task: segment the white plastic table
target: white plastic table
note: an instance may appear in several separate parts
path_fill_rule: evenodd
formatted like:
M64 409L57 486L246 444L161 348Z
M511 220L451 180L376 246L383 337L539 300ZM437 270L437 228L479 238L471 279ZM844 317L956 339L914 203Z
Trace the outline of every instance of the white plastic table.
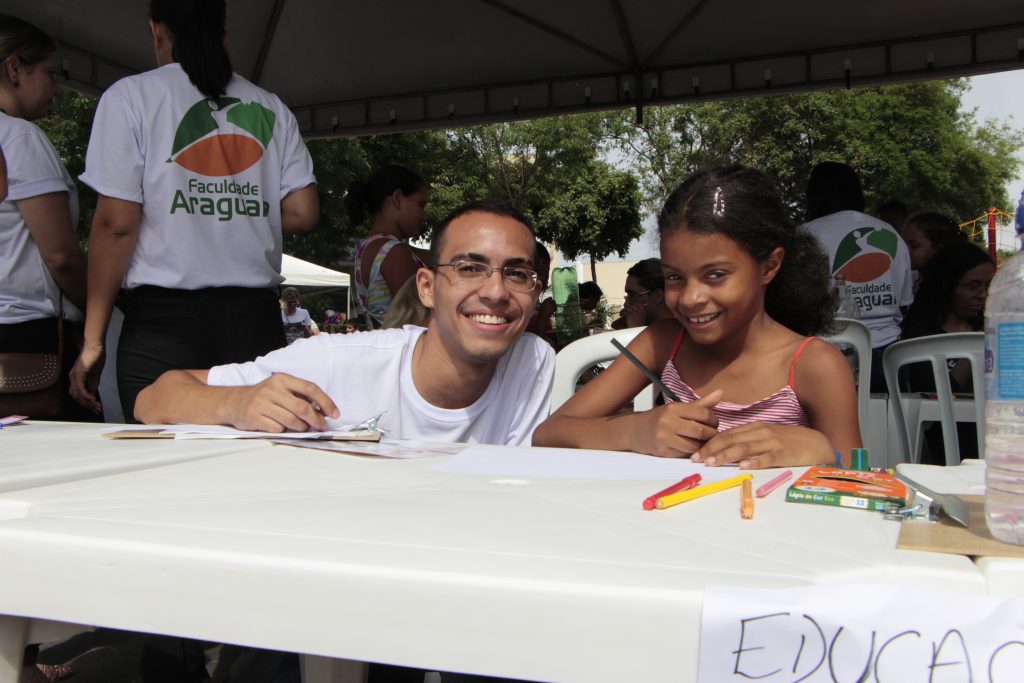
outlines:
M112 440L99 436L102 432L116 429L123 425L64 422L27 422L0 428L0 492L11 491L199 459L234 452L240 449L269 448L267 443L242 443L236 440L208 440L193 442L147 439Z
M966 557L894 549L899 525L869 512L784 503L780 490L759 504L754 521L741 521L735 492L722 493L662 511L642 511L640 501L666 482L506 477L440 473L426 469L438 459L400 461L354 457L283 446L250 447L234 453L155 468L1 494L0 502L10 513L0 526L0 620L0 681L11 681L29 625L44 619L234 643L335 658L550 681L619 681L647 677L695 682L704 586L712 584L770 588L813 584L882 583L984 595L987 589L983 573ZM89 445L102 450L113 445L98 441ZM755 485L773 475L758 472Z

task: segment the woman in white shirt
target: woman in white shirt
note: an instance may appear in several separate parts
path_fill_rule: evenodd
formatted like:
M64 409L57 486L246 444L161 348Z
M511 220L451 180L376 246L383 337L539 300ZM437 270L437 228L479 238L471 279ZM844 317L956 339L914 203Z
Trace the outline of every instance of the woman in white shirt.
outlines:
M81 310L85 305L86 273L85 257L73 231L78 216L77 191L50 140L32 121L46 116L56 92L59 69L55 42L38 28L13 16L0 14L0 146L7 161L3 175L6 196L0 206L0 352L30 353L58 351L58 318L62 307L65 320L65 368L70 368L77 354L77 342L81 337ZM68 401L64 411L71 409L74 417L75 402Z
M125 418L133 420L135 396L166 370L204 367L249 360L285 345L278 302L283 235L307 231L314 226L320 213L311 160L293 115L280 99L234 73L225 47L225 5L223 0L151 0L149 25L159 68L115 82L103 95L98 106L82 179L100 194L89 240L89 303L83 351L71 375L73 395L83 404L99 410L95 388L105 359L104 338L115 299L125 314L117 358L118 387Z

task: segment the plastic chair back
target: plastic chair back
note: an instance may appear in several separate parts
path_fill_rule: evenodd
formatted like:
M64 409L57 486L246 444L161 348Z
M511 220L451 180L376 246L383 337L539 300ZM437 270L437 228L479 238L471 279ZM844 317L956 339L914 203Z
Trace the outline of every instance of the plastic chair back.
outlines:
M930 362L933 372L947 466L959 464L960 457L953 398L948 372L947 360L968 358L971 364L974 395L974 416L977 426L978 456L984 458L984 334L980 332L961 332L922 337L893 343L883 354L883 367L900 446L905 457L912 462L917 460L916 436L920 420L914 420L918 424L910 425L904 403L905 391L901 391L898 380L900 368L911 363ZM911 446L911 428L915 429L915 448Z
M637 327L605 332L581 338L569 344L557 353L551 399L551 407L552 413L573 395L578 381L583 372L596 364L615 359L621 354L612 344L610 340L615 339L625 346L629 344L645 327ZM634 398L634 410L647 410L653 407L654 389L649 385Z
M869 413L871 367L872 359L872 348L870 332L869 328L859 320L847 318L835 318L837 332L831 335L825 335L821 338L834 345L848 345L854 349L857 357L857 369L855 375L855 381L857 389L857 405L859 424L862 440L869 432L869 426L867 422Z

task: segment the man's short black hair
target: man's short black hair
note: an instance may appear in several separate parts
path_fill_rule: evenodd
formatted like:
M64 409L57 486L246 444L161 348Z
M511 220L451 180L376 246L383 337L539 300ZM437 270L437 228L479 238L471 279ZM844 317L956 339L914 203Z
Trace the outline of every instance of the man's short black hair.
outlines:
M664 289L664 275L659 258L648 258L637 262L627 270L627 276L635 276L644 290L651 291L660 289Z
M599 299L603 295L603 291L596 282L591 281L587 281L579 284L579 296L581 300L586 299Z
M481 199L472 201L459 206L446 216L442 222L436 226L432 233L429 253L430 265L436 265L439 260L443 244L444 233L451 223L462 216L475 212L492 214L512 218L528 229L531 235L535 240L535 231L528 218L510 203L504 200L492 199Z

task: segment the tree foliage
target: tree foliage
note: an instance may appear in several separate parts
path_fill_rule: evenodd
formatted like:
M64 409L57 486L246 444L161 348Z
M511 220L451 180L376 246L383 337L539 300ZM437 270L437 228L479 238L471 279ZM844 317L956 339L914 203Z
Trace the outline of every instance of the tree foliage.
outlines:
M641 203L638 180L631 170L616 167L604 158L605 115L584 114L476 127L452 131L449 136L463 163L463 178L469 178L473 191L508 200L531 217L542 240L553 243L570 260L585 254L598 261L615 252L624 255L632 241L641 235Z
M811 168L822 160L846 161L861 175L869 210L890 198L902 200L913 211L937 211L964 221L982 214L990 206L1007 206L1004 184L1013 178L1019 164L1012 153L1023 141L1021 132L993 122L978 122L972 112L962 112L960 105L967 81L962 80L936 81L851 90L836 90L767 98L755 98L648 109L643 126L636 128L619 119L608 119L609 134L626 160L640 170L648 208L655 210L678 183L697 170L726 163L739 163L761 169L775 178L783 196L798 219L803 217L804 192Z
M85 156L97 102L95 98L80 94L63 88L58 91L51 108L50 116L37 122L41 129L46 133L71 176L75 179L79 192L79 221L75 229L80 242L85 244L96 203L96 193L90 188L76 179L85 169Z
M699 168L741 162L774 176L796 219L803 219L803 191L812 165L825 160L847 161L862 175L869 209L888 199L901 199L914 211L939 211L963 222L981 215L989 206L1010 207L1004 188L1019 168L1014 153L1024 142L1024 133L994 122L977 120L975 113L960 109L967 81L957 80L647 108L643 125L636 127L629 112L575 115L450 130L309 141L321 200L321 220L314 232L286 238L286 252L327 265L337 265L368 226L350 224L343 200L348 184L391 162L417 170L432 186L427 225L435 225L450 210L467 200L490 196L508 199L533 219L541 238L554 244L570 259L585 254L597 260L625 251L639 234L642 210L656 212L673 187ZM51 117L40 122L74 178L81 173L97 100L62 89L55 100ZM96 199L92 190L79 183L81 209L78 235L85 242Z

